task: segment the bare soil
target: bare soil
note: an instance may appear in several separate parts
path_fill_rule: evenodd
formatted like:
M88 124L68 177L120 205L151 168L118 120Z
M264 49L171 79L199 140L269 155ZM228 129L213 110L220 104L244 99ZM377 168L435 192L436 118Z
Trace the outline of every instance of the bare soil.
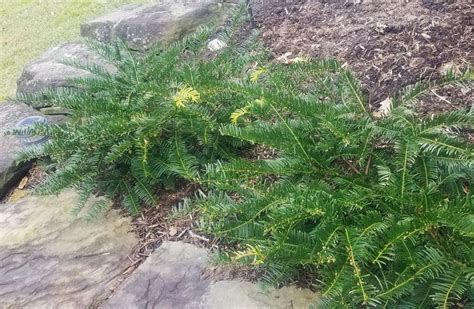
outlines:
M473 4L461 1L433 1L429 0L404 2L400 1L376 1L369 3L354 4L350 1L320 0L301 0L287 1L253 0L253 10L256 23L261 32L261 39L277 58L291 52L289 57L308 56L315 58L337 58L357 74L367 94L370 105L374 108L387 97L395 95L402 89L419 81L439 79L449 69L459 70L472 64L474 59L474 38L473 34L474 18ZM422 114L429 115L437 112L472 106L474 95L472 89L448 87L425 96L416 109Z

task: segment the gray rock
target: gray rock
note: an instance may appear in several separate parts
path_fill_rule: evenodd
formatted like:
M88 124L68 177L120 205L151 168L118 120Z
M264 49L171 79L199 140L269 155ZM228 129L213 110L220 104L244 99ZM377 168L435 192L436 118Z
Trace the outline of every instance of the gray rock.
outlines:
M66 87L72 86L67 79L78 77L83 77L91 74L86 71L61 63L67 61L77 61L85 63L90 63L99 64L105 66L108 70L112 70L111 66L107 64L101 56L97 54L84 44L76 43L64 43L48 50L37 59L26 65L17 83L17 93L21 93L30 94L40 92L49 88ZM50 104L44 103L34 107L43 107L50 106Z
M301 289L291 286L280 289L264 288L256 284L240 281L223 281L213 282L201 278L207 266L208 259L207 250L192 245L179 242L164 242L161 247L157 249L107 301L102 304L101 308L158 308L163 309L174 308L178 309L197 308L203 309L216 308L240 308L244 309L261 308L307 308L316 301L318 295L308 290Z
M128 263L127 256L137 243L135 235L130 232L129 220L115 211L110 211L104 216L89 222L80 217L76 218L71 215L71 209L77 200L77 194L73 191L66 191L57 196L28 197L14 204L0 204L0 308L88 308L108 297Z
M13 129L16 123L20 120L26 117L41 114L37 111L25 104L17 102L0 102L0 198L6 193L11 186L25 175L31 164L25 162L18 164L15 156L21 147L20 141L14 136L6 136L5 133Z
M162 309L171 308L198 308L200 302L200 298L207 290L209 283L200 279L202 271L205 269L208 259L206 250L189 244L174 242L164 242L126 281L101 308L158 308Z
M81 34L82 36L108 43L117 38L121 39L128 43L135 48L142 51L148 49L155 43L160 41L166 44L179 40L184 35L192 32L199 26L214 20L224 21L225 17L225 9L223 5L215 0L199 0L197 1L170 1L158 4L128 5L121 8L116 11L81 25Z

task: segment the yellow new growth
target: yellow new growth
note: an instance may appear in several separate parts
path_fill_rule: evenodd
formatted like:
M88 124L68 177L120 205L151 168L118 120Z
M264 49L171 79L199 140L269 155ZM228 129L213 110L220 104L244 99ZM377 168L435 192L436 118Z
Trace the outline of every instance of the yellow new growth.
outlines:
M236 124L239 118L244 115L248 113L250 108L250 106L246 106L246 107L238 109L232 113L230 117L231 121L232 124Z
M250 80L253 82L256 82L262 74L266 72L268 70L264 67L257 67L256 70L252 72L250 76Z
M231 113L230 119L232 124L236 124L239 118L249 113L251 107L257 105L258 105L261 107L265 104L265 100L262 98L258 98L260 99L257 99L253 102L249 102L248 105L242 108L240 108Z
M185 86L181 87L179 91L172 98L175 103L176 107L179 108L185 107L185 104L189 102L196 102L200 99L200 95L198 91L191 87Z
M247 250L243 251L236 251L234 259L237 260L248 257L253 257L252 264L255 265L259 265L264 263L265 257L265 256L261 250L257 247L255 247L251 245L247 245Z
M257 104L261 107L264 105L265 105L265 100L262 98L258 98L260 99L256 99L255 102Z

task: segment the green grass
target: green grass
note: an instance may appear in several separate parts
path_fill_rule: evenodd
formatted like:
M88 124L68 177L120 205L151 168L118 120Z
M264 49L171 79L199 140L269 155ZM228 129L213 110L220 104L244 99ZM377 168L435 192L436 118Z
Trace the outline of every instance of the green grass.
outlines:
M34 0L0 0L0 100L13 96L16 90L16 82L25 64L34 59L47 49L59 43L80 39L79 26L83 22L110 11L122 5L129 3L136 3L151 2L151 0Z

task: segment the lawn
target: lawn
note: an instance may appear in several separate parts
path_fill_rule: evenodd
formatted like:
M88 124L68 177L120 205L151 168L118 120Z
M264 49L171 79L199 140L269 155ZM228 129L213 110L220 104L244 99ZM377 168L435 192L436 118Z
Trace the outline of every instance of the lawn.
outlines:
M62 42L80 39L79 26L83 22L127 3L151 2L151 0L34 0L0 0L0 101L15 94L16 82L25 64L32 60L50 47Z

